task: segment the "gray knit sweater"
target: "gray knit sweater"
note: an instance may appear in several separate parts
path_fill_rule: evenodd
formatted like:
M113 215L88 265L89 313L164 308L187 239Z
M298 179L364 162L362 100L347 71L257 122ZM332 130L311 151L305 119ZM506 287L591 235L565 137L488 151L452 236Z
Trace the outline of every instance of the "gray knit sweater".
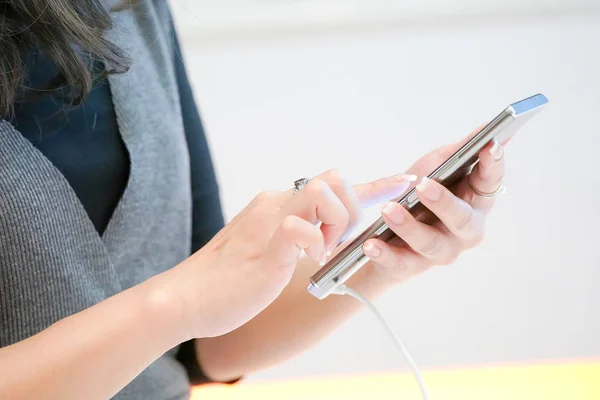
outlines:
M20 341L43 330L55 322L89 307L105 299L177 264L190 254L191 243L191 198L189 161L172 61L172 44L169 40L171 24L165 0L148 0L114 14L115 27L108 35L111 41L129 53L135 63L127 74L110 76L109 81L120 131L130 156L131 167L128 185L104 233L100 236L74 192L62 174L26 139L7 122L0 120L0 348ZM185 370L174 358L175 348L156 361L114 398L119 399L183 399L189 397L189 383Z

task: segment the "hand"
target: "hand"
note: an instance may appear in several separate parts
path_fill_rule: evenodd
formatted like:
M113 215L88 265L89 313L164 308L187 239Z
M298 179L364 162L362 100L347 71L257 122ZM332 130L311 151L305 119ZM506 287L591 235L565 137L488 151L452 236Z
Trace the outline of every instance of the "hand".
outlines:
M180 301L182 313L181 319L191 338L219 336L235 329L250 320L276 299L290 280L302 249L311 258L323 265L328 252L334 249L341 239L361 219L361 206L378 201L386 201L400 196L411 184L405 175L384 179L352 187L337 171L331 171L313 178L298 194L292 191L263 193L258 196L202 249L174 269L173 287Z
M434 266L452 264L462 252L478 245L483 239L486 214L490 211L495 199L479 196L470 188L469 181L481 193L492 193L502 185L504 174L503 146L495 142L485 147L479 155L480 161L470 175L461 180L449 190L436 182L424 179L417 186L418 200L438 219L430 225L426 216L421 215L415 218L403 207L393 201L384 207L382 215L386 223L397 236L387 243L376 239L365 242L364 251L373 262L368 268L395 281L402 281L414 276ZM477 131L460 143L440 148L423 157L408 170L418 176L425 176L450 156Z

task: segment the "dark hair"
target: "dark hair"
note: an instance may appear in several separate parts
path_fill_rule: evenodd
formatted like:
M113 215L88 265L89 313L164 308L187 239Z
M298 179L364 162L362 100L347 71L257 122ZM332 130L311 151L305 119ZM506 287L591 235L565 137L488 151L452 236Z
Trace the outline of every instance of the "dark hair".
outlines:
M102 0L1 0L0 5L0 117L10 113L18 92L26 77L24 67L27 55L34 49L42 51L47 58L55 64L60 73L45 89L52 89L61 86L68 86L76 91L75 100L83 100L92 88L95 77L93 71L94 62L101 62L104 66L102 74L125 72L129 68L130 62L126 54L103 36L112 26L112 19Z

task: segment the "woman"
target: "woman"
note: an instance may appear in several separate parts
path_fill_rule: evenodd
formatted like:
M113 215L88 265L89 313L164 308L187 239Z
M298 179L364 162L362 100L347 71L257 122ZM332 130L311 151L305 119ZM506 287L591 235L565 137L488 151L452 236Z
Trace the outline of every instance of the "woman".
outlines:
M181 399L189 397L189 385L212 381L231 382L248 373L284 361L315 344L353 315L359 307L353 300L334 296L319 302L306 293L308 278L359 220L361 208L371 202L396 198L410 186L410 176L402 175L352 187L334 170L315 177L300 192L266 192L257 196L232 222L224 226L215 176L198 114L190 89L167 5L161 0L111 4L96 0L7 0L0 5L0 341L0 399L105 399ZM417 221L393 201L384 208L383 217L399 238L389 243L371 239L363 248L371 260L348 284L371 298L404 280L433 266L451 263L461 252L480 243L485 217L494 199L474 193L494 193L503 180L503 149L497 143L485 149L477 169L451 192L427 179L418 184L419 199L440 220L431 226ZM430 153L412 167L408 173L423 176L458 147L457 143ZM302 249L309 257L298 258Z

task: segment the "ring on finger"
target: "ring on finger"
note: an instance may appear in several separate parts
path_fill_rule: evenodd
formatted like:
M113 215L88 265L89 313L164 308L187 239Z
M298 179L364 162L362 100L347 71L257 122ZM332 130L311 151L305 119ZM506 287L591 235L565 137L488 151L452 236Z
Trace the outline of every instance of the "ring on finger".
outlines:
M296 180L294 183L293 193L296 193L303 189L310 181L311 180L306 178L303 178Z
M498 195L498 194L502 194L506 192L506 188L503 183L500 183L500 184L497 189L492 192L488 193L483 192L477 189L473 184L470 178L468 181L471 190L477 195L481 197L488 198L492 198Z

